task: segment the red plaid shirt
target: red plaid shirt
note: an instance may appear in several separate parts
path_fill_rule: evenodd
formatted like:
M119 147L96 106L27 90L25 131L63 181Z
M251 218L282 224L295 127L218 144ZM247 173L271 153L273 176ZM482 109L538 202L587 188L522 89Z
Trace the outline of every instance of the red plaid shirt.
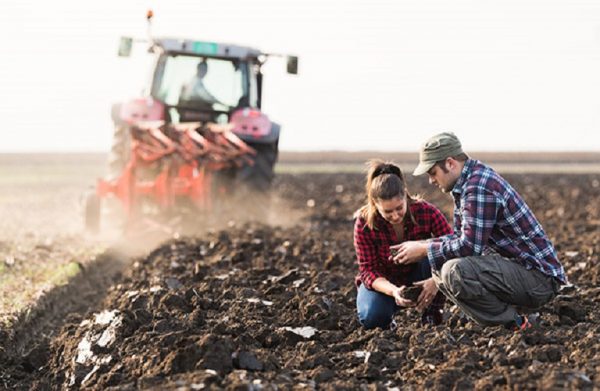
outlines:
M374 229L370 229L363 218L359 217L355 220L354 233L354 245L359 266L359 273L356 278L357 287L362 281L368 289L372 289L372 284L375 279L383 277L397 286L407 285L407 280L413 265L398 265L389 260L390 252L390 246L400 243L391 224L377 214ZM433 205L425 201L415 201L410 207L410 215L406 216L404 227L404 241L421 240L452 234L452 229L444 215Z

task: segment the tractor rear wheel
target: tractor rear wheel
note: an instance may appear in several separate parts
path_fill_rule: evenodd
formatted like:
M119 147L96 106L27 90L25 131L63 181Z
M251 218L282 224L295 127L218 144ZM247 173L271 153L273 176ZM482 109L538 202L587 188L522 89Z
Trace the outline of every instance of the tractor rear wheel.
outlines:
M267 144L249 143L249 146L256 150L257 154L254 158L254 165L250 166L244 167L239 174L239 177L243 183L247 185L250 190L261 192L266 192L270 190L271 184L274 177L274 169L278 154L278 139L273 143Z
M246 212L250 218L265 222L269 221L271 208L271 187L274 176L274 169L278 154L278 139L274 143L266 144L248 144L258 153L254 157L254 165L242 168L237 177L240 186L239 195L245 208Z

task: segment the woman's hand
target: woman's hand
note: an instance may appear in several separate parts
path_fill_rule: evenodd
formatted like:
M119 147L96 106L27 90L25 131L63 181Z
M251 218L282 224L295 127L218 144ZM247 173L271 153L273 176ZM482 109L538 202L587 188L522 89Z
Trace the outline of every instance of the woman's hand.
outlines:
M438 289L434 282L432 278L421 281L415 282L414 285L422 287L422 290L417 301L417 309L422 312L431 304L438 291Z
M392 254L390 257L393 262L397 264L408 264L415 263L427 256L427 246L426 242L414 241L407 241L397 245L389 246Z
M394 298L397 305L403 307L413 307L417 304L416 303L403 297L402 294L406 286L402 285L404 286L397 287L392 291L392 295Z

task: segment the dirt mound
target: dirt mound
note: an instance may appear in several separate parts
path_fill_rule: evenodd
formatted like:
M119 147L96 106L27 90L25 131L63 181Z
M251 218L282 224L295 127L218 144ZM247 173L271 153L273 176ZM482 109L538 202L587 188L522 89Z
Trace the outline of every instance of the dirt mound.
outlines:
M598 293L600 238L600 188L598 176L512 176L508 179L523 194L554 241L574 285L541 310L543 328L517 334L499 327L484 328L465 320L455 308L449 307L444 325L419 327L419 314L405 311L396 316L398 327L392 330L363 330L356 321L354 276L356 269L352 240L353 212L362 203L362 175L317 174L278 177L279 196L307 214L305 220L286 228L247 223L199 237L168 241L147 256L136 260L118 285L112 286L99 311L81 322L67 324L37 364L41 368L19 385L39 389L201 389L206 388L251 389L300 388L355 389L361 386L410 388L465 389L520 388L524 389L575 388L591 389L600 383L600 303ZM414 190L423 190L450 216L451 201L420 182L412 186Z

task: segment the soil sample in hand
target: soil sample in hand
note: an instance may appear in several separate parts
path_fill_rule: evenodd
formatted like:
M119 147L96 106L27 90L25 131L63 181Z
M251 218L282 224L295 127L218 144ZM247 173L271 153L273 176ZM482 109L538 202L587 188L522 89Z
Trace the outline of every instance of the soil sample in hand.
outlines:
M410 300L416 303L419 296L422 290L423 289L419 286L409 286L411 287L406 287L402 293L402 296L406 299Z

